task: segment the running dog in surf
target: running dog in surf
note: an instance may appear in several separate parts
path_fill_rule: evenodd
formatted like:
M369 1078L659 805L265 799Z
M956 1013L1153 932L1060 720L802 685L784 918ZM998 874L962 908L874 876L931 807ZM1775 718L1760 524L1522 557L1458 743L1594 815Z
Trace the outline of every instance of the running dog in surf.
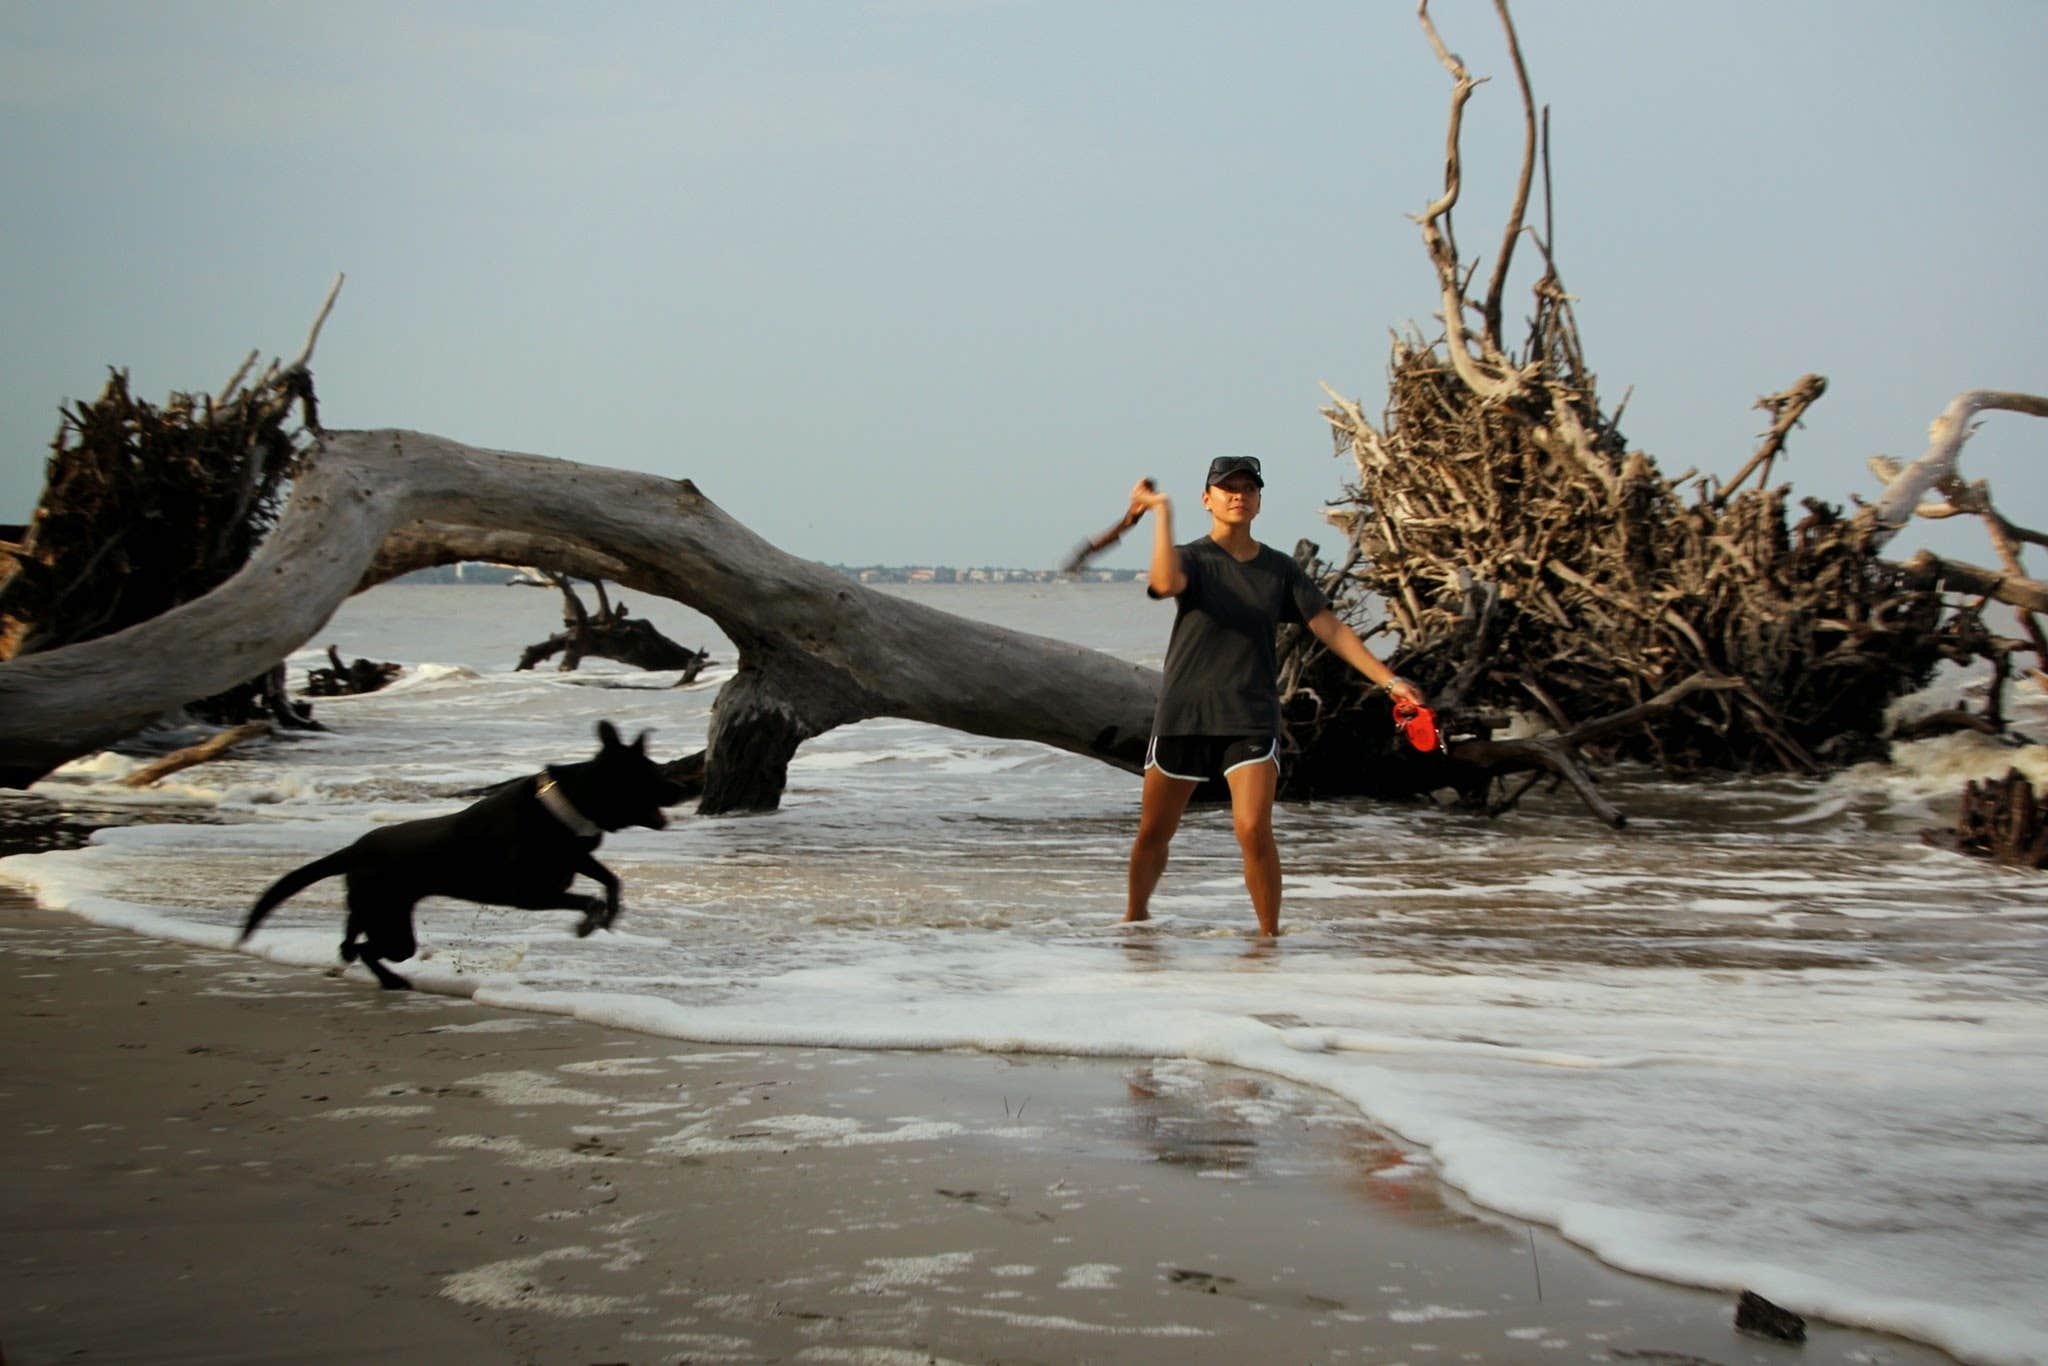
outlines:
M461 812L376 829L342 850L286 874L258 897L239 937L245 941L276 906L316 882L341 874L346 880L347 920L339 955L345 962L359 959L386 989L408 989L411 984L384 964L411 959L418 950L412 915L419 900L436 895L529 910L582 910L579 937L610 926L620 911L620 881L592 856L606 834L630 826L665 828L663 809L687 794L645 755L647 732L625 745L609 720L598 725L601 748L595 757L501 785ZM568 892L577 873L602 885L603 899Z

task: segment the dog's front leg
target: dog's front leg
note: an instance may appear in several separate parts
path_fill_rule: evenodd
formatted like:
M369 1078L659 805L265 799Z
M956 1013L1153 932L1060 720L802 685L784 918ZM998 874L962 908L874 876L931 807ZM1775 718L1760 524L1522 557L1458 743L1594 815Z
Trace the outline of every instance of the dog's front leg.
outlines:
M616 875L586 852L579 857L575 870L601 884L604 889L604 897L602 909L594 905L587 910L576 931L578 937L585 937L598 928L609 928L620 911L620 881Z

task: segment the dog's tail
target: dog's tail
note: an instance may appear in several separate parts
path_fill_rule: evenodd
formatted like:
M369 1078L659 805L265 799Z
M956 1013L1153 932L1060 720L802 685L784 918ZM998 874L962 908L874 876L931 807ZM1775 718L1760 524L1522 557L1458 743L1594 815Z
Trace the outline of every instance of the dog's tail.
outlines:
M350 846L292 871L283 876L260 895L249 913L237 942L244 942L276 906L314 883L349 870L355 862L354 847Z

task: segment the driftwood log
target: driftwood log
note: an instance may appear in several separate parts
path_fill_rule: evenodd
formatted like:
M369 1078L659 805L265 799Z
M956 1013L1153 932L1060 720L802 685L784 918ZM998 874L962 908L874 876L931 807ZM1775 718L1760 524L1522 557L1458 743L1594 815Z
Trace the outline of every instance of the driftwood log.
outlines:
M2034 869L2048 868L2048 826L2039 797L2030 782L2015 767L2002 778L1968 783L1960 800L1953 845L1959 851L1987 857L2001 864Z
M403 668L396 663L357 658L352 662L345 662L331 643L327 649L328 667L309 670L305 692L312 696L345 696L364 695L382 690L402 674Z
M270 734L272 730L270 723L258 721L245 723L219 732L203 741L180 749L120 779L122 785L137 788L151 786L165 777L216 758L234 746L248 740Z
M1805 1318L1751 1291L1740 1291L1733 1325L1740 1331L1786 1343L1804 1343L1807 1335L1807 1324Z

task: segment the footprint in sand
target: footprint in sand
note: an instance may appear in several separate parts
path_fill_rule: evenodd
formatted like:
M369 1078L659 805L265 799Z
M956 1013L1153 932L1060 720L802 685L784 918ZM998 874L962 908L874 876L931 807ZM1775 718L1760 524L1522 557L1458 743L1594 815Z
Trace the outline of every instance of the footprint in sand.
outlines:
M1275 1291L1258 1291L1245 1288L1234 1277L1192 1269L1170 1268L1167 1274L1168 1282L1199 1293L1228 1295L1254 1303L1321 1312L1339 1311L1347 1308L1345 1302L1315 1295Z
M1038 1210L1010 1210L1011 1197L1005 1192L986 1192L970 1189L935 1188L935 1193L948 1199L990 1210L1013 1222L1025 1224L1038 1224L1054 1222L1055 1216L1047 1212Z

